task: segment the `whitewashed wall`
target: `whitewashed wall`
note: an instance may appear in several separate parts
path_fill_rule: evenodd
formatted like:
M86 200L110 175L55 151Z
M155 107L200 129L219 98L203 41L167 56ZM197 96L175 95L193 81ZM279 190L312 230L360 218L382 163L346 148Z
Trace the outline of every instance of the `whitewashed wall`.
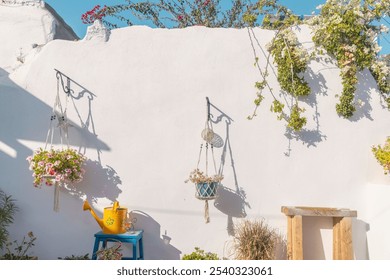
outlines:
M54 259L68 255L91 253L94 240L93 234L100 229L89 213L81 211L85 196L99 212L116 200L133 211L137 219L136 228L145 229L145 259L178 259L196 246L229 258L230 231L243 215L250 219L263 218L282 233L286 234L286 218L280 211L281 206L308 206L348 208L359 211L354 222L354 247L356 259L390 259L390 244L385 236L389 229L390 211L388 200L390 177L386 177L370 151L372 144L382 144L389 133L389 112L383 109L373 79L366 70L361 74L357 94L364 103L351 121L339 118L335 112L336 96L342 89L338 68L325 57L311 63L307 75L313 94L304 102L308 124L306 131L294 136L286 132L285 124L269 111L272 99L267 95L256 119L249 121L246 117L252 112L255 93L254 83L260 79L257 69L253 67L254 55L248 30L193 28L174 30L151 29L146 27L130 27L113 31L108 42L96 39L75 42L55 40L47 44L33 60L2 80L0 91L1 141L11 152L0 152L0 187L15 197L20 208L11 231L13 238L19 238L32 229L38 239L34 252L42 259ZM73 126L70 130L70 142L89 158L86 177L73 193L61 191L60 213L52 212L53 188L36 189L32 185L32 177L25 159L35 149L44 145L56 88L55 67L74 80L70 85L79 99L74 99L79 115L69 99L68 114ZM183 183L196 164L206 115L206 96L210 98L215 130L225 143L215 150L218 168L224 158L224 190L215 205L210 204L211 223L205 224L203 217L203 202L194 198L194 185ZM331 219L304 218L305 259L332 259ZM261 66L265 66L265 57L261 50L272 38L273 31L255 29L253 41ZM311 48L309 29L304 26L295 30L304 46ZM273 67L270 77L272 87L279 92ZM168 236L171 240L169 246L163 242ZM237 189L246 194L246 198L237 194Z

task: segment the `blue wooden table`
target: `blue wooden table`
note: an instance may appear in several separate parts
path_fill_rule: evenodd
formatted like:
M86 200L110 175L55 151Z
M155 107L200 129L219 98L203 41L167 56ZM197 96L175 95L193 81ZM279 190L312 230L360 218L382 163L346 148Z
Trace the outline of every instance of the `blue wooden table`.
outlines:
M96 260L97 258L96 252L102 248L106 248L107 242L111 242L132 243L132 257L122 257L122 260L144 260L143 245L143 230L135 230L131 231L121 234L106 234L101 231L97 232L94 236L95 236L95 240L92 257L93 260Z

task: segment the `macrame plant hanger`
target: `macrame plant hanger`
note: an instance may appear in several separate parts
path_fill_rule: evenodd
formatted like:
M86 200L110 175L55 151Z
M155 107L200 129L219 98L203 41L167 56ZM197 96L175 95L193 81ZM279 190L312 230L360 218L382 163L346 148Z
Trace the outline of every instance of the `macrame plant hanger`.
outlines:
M68 149L69 148L68 131L69 125L67 119L67 115L68 93L66 96L65 110L63 109L59 93L60 81L61 78L61 83L64 89L62 74L58 70L54 70L56 71L57 84L57 88L55 101L53 107L52 113L50 117L50 122L45 145L45 150L47 150L50 142L50 149L54 149L53 141L54 137L54 133L57 128L59 131L61 149L65 148L64 147L64 141ZM54 185L54 202L53 209L55 212L59 212L59 201L60 187L65 187L65 182L55 180ZM45 178L53 180L56 176L46 175ZM55 122L57 119L57 123Z
M207 116L205 126L201 134L201 136L205 143L201 143L199 155L197 165L197 169L199 169L200 162L202 156L203 146L205 146L205 176L208 177L208 169L209 161L208 163L209 153L209 145L211 150L211 156L213 163L215 175L217 171L212 141L214 137L214 133L213 131L212 124L210 116L210 103L208 97L206 97L207 105ZM216 189L220 182L213 182L217 185L203 184L202 187L196 186L196 190L195 195L196 199L205 200L204 213L205 222L208 223L210 222L209 207L208 201L216 198Z

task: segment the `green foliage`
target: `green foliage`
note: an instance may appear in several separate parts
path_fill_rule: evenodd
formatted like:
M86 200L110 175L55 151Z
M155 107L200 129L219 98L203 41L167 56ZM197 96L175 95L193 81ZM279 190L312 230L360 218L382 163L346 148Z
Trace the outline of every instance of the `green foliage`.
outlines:
M113 246L104 248L101 249L96 252L97 258L100 260L121 260L122 256L123 256L121 252L122 250L121 246L122 246L121 242L116 242Z
M259 26L258 21L259 16L263 16L262 28L276 30L275 37L269 45L269 50L277 66L277 78L283 92L279 94L275 94L267 82L268 68L270 63L268 58L265 72L261 70L256 56L255 66L259 68L262 79L255 84L257 90L254 102L255 106L254 113L247 119L252 119L256 114L257 110L264 98L263 91L268 90L272 97L280 103L279 96L291 103L286 105L291 108L290 112L284 112L274 104L272 110L278 114L278 119L283 119L287 121L287 127L300 131L306 123L306 118L300 115L305 110L299 107L299 97L310 95L310 88L304 77L308 61L313 57L314 53L308 54L298 41L291 27L303 22L299 17L295 15L286 7L279 4L277 0L231 0L229 9L223 11L220 6L221 0L178 0L174 1L166 0L154 1L150 0L136 1L125 0L124 4L95 8L86 14L91 18L99 18L109 27L114 28L118 26L109 20L118 20L124 22L128 25L134 25L134 19L148 22L157 27L164 28L180 28L197 25L209 27L229 27L238 28ZM358 81L357 76L358 72L368 67L376 80L383 99L390 109L390 70L387 64L377 59L380 48L377 43L377 36L387 31L385 27L374 25L382 17L390 14L390 0L327 0L318 16L314 16L308 23L312 26L314 35L313 40L318 48L318 53L326 52L335 58L340 69L343 88L336 106L337 113L342 117L349 118L355 113L355 92ZM284 94L290 94L293 98L288 99Z
M310 88L308 84L301 75L306 71L309 57L308 53L300 45L295 34L289 27L279 32L274 39L268 49L271 53L277 66L278 73L277 78L282 89L295 97L310 95Z
M282 120L284 115L283 112L284 106L286 106L279 101L275 99L272 104L270 109L272 113L273 112L278 114L278 120Z
M301 117L301 112L305 111L297 106L299 105L294 105L291 110L290 118L288 122L288 127L296 131L301 131L307 121L305 117Z
M322 7L320 15L311 20L314 32L313 40L317 46L323 48L337 60L338 65L341 69L341 74L343 90L340 96L339 102L336 106L337 113L346 118L351 117L355 111L354 98L357 82L357 73L365 68L369 68L377 82L382 95L387 99L389 96L390 86L388 78L389 76L389 68L383 63L379 63L377 58L380 48L377 43L376 38L379 34L386 31L384 27L375 26L374 22L378 20L384 15L389 14L390 6L390 1L382 1L380 6L373 0L352 0L348 1L338 0L328 0Z
M29 256L27 253L35 244L34 243L36 239L36 238L31 231L27 235L28 239L27 240L25 235L20 243L16 240L12 242L8 242L6 245L6 252L0 259L9 260L27 260L36 259L36 257Z
M15 201L10 195L6 195L0 188L0 250L4 248L8 239L9 234L7 228L7 227L13 223L14 219L14 215L17 210L17 206L15 205Z
M63 258L59 257L58 259L65 260L90 260L89 254L88 253L84 255L74 255L72 254L71 256L67 256Z
M256 26L257 18L259 14L256 1L253 3L249 0L231 0L230 8L226 10L222 10L220 6L221 0L183 0L171 1L167 0L153 1L149 0L137 1L126 0L127 3L104 7L104 12L99 15L103 22L107 26L111 28L118 28L117 24L113 23L111 19L118 20L130 26L135 24L133 23L138 20L150 23L159 28L180 28L197 25L209 27L227 27L240 28L248 26Z
M387 174L390 172L390 137L388 137L384 146L382 148L380 145L374 146L372 147L372 151L375 157L380 164L383 168L384 169L384 173Z
M182 258L182 260L219 260L219 258L217 254L209 252L206 253L205 251L200 249L199 247L195 247L195 251L190 254L185 254Z

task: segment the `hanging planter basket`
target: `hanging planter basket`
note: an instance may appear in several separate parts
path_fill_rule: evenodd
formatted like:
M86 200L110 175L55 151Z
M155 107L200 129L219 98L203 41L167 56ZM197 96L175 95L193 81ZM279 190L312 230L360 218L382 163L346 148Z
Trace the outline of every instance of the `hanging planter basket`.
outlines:
M195 193L196 198L197 198L201 200L211 200L216 198L217 190L219 183L220 182L205 182L201 183L197 183L195 186L196 190L196 195Z
M49 127L44 148L40 148L34 151L33 155L28 157L29 167L33 172L34 179L33 183L36 188L44 184L48 186L54 186L54 211L59 212L59 196L61 187L66 188L68 183L76 183L82 181L85 171L83 167L87 158L74 149L69 148L68 131L69 126L67 119L67 108L65 105L65 111L62 107L59 92L59 83L60 77L62 82L62 77L57 71L57 92L54 104ZM61 145L61 149L54 149L53 142L55 132L59 134ZM66 105L68 102L68 95L66 95Z
M213 146L212 142L213 138L214 140L215 134L212 127L212 123L210 117L210 103L207 97L207 119L205 125L205 127L201 133L201 137L205 143L201 143L197 167L190 174L186 182L190 181L195 184L195 196L197 199L205 201L205 214L204 214L206 223L209 223L210 219L209 214L209 208L208 201L216 198L217 194L217 190L219 185L223 178L222 172L217 172ZM211 157L214 169L215 175L211 176L208 176L209 158L209 146L211 149ZM205 172L200 171L199 167L201 159L204 145L205 147Z

